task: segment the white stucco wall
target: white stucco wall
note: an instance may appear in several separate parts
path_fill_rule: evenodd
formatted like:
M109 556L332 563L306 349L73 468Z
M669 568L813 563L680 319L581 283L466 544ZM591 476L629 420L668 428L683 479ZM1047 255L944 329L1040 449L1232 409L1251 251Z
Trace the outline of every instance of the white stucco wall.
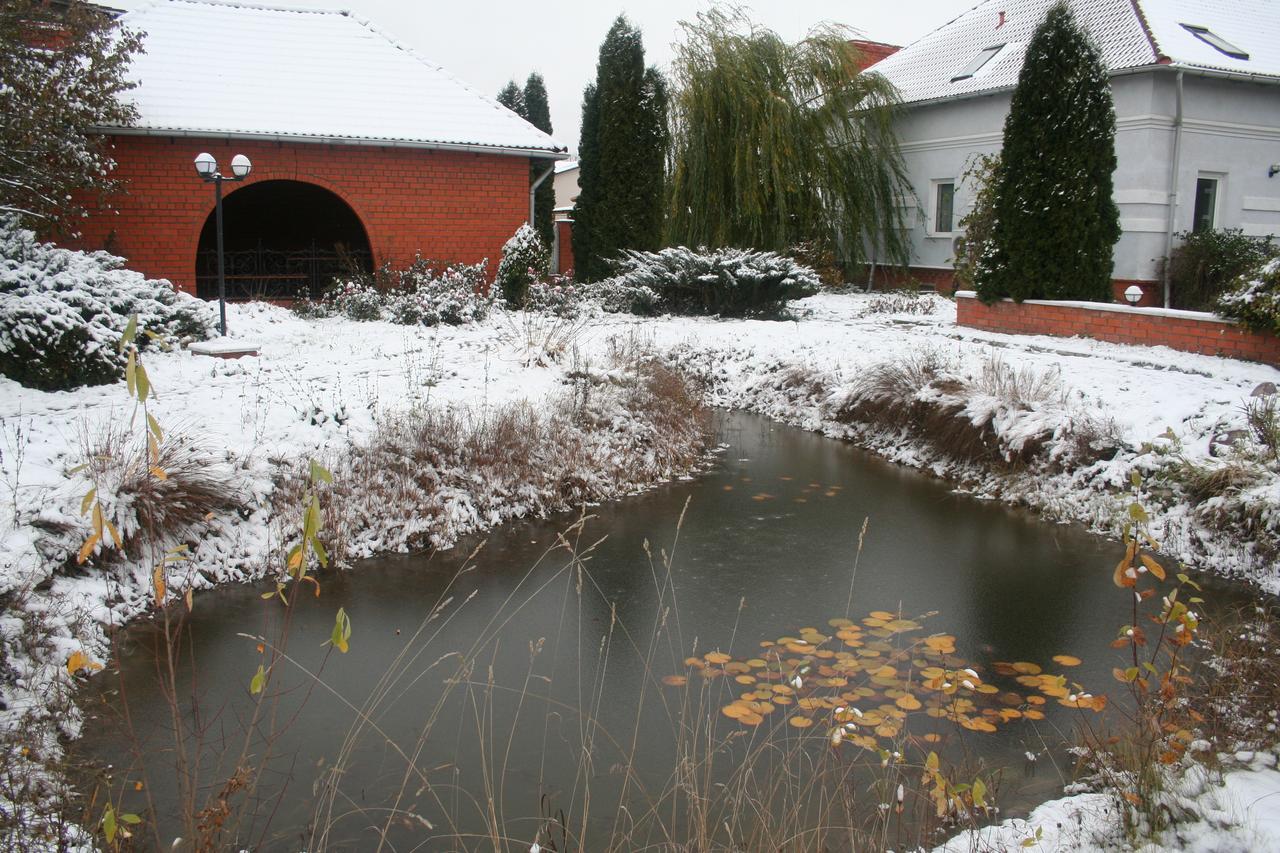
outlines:
M1268 179L1269 165L1280 162L1280 86L1184 75L1184 123L1174 222L1176 232L1191 229L1196 179L1202 175L1220 177L1216 227L1242 228L1250 235L1280 234L1280 174ZM1174 136L1175 72L1163 69L1112 78L1117 117L1116 145L1118 165L1114 178L1114 196L1119 209L1123 234L1115 249L1114 279L1157 280L1165 246L1169 210L1168 188ZM909 207L914 267L951 268L953 234L938 234L933 227L934 205L933 185L940 180L957 180L954 218L957 222L972 205L973 189L958 182L973 155L999 151L1010 98L1008 91L974 98L909 107L898 123L901 146L916 199L903 202Z
M581 170L575 166L556 173L553 178L556 209L571 208L580 192L578 178Z

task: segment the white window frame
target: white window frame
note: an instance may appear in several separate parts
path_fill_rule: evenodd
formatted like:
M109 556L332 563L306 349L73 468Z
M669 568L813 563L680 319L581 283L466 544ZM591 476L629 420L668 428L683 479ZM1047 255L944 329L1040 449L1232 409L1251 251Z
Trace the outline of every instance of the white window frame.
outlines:
M956 178L939 178L930 180L929 207L926 213L926 232L929 237L952 237L959 233L958 222L958 192L961 182ZM952 188L951 230L944 231L938 230L938 205L940 197L940 187L950 184Z
M1189 230L1194 231L1197 223L1195 215L1198 192L1198 184L1200 180L1212 180L1216 182L1212 215L1212 222L1209 230L1219 230L1226 227L1223 221L1223 200L1225 195L1227 183L1227 174L1222 172L1198 171L1196 175L1196 183L1192 186L1191 221L1191 226Z

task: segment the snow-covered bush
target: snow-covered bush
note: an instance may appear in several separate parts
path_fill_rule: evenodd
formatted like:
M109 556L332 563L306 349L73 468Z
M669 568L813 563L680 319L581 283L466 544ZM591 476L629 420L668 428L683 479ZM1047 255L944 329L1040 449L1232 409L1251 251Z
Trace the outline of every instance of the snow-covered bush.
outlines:
M519 228L503 247L496 283L508 305L515 308L523 307L527 292L531 284L546 277L549 271L550 261L549 251L535 230L526 223Z
M386 264L374 274L350 278L337 282L319 302L301 301L294 304L294 311L303 317L314 318L339 315L358 321L383 320L406 325L462 324L485 319L492 302L485 294L487 260L474 265L458 264L447 266L419 257L408 267L397 271Z
M1280 335L1280 258L1274 258L1265 264L1258 273L1240 276L1218 300L1218 310L1223 316L1240 321L1244 326L1256 330Z
M544 281L540 280L531 282L527 290L523 304L525 310L550 313L560 317L574 317L580 312L583 302L588 297L590 289L575 285L570 278L553 275L549 280Z
M186 294L176 292L167 281L146 279L143 274L123 268L123 260L104 252L76 252L38 241L33 233L0 220L0 373L26 386L52 391L117 381L123 375L124 361L117 344L131 315L138 315L138 347L207 338L212 332L213 312L210 306Z
M819 276L811 269L776 253L728 248L720 249L673 247L656 252L627 251L613 263L618 274L608 281L613 287L646 288L658 295L660 310L676 314L739 316L755 314L777 314L787 300L814 295L820 284Z
M338 282L326 297L336 313L355 321L368 321L382 319L384 296L372 281L364 278L357 278Z
M618 277L604 280L590 286L590 297L609 313L629 313L646 316L657 314L661 300L657 292L645 285L632 283Z

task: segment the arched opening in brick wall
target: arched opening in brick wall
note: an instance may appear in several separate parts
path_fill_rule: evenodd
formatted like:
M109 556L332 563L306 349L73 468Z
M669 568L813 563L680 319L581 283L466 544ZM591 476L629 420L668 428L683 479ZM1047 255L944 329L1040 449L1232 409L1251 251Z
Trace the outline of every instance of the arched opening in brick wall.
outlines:
M369 272L372 268L372 251L365 228L352 208L335 193L313 184L288 180L267 180L237 188L223 198L224 240L227 297L231 299L275 299L318 298L335 277L354 272ZM211 210L201 231L196 258L197 296L217 299L218 292L215 213Z

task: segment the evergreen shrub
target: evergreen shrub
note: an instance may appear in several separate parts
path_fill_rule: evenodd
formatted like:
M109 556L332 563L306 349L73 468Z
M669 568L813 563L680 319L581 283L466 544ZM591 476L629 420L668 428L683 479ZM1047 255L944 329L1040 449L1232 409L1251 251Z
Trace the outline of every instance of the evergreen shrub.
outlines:
M1226 292L1219 297L1217 304L1218 311L1222 316L1239 321L1249 329L1280 335L1280 257L1274 257L1262 266L1258 272L1239 276Z
M117 346L131 315L138 316L137 343L140 349L209 337L213 329L213 309L208 304L175 290L167 280L148 280L140 273L123 268L123 260L104 252L76 252L38 241L33 232L21 228L10 219L0 221L0 374L28 386L51 392L118 381L123 375L124 359Z
M1213 310L1218 300L1238 278L1257 271L1266 261L1280 253L1270 237L1260 240L1247 236L1240 229L1223 229L1198 232L1186 232L1176 235L1181 241L1167 260L1170 285L1171 308L1204 311Z
M549 251L537 233L529 224L525 222L505 244L497 273L497 284L508 306L518 308L523 307L530 284L548 276L550 264Z
M817 272L787 257L770 252L728 248L715 250L674 247L655 252L627 251L613 263L617 274L604 284L630 294L633 302L642 297L642 288L656 295L658 300L647 309L677 314L735 316L779 314L787 300L811 296L819 290L820 280Z

